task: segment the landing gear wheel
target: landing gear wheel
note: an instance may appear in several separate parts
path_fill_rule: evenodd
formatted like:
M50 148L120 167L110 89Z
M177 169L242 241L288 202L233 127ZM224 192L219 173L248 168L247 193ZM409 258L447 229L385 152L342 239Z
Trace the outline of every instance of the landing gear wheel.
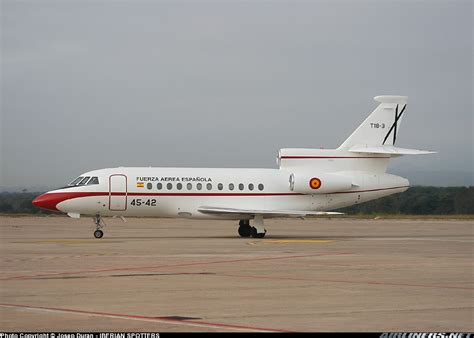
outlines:
M242 237L250 237L251 235L251 229L253 229L249 226L239 226L238 231L239 235Z
M251 227L251 236L254 238L264 238L264 237L266 233L266 228L263 233L257 233L257 229L255 227Z
M98 239L102 238L103 236L103 231L98 229L98 231L97 229L94 233L94 237Z
M93 218L96 226L96 230L94 232L94 237L98 239L102 238L104 234L101 228L103 228L105 224L99 214L98 214Z

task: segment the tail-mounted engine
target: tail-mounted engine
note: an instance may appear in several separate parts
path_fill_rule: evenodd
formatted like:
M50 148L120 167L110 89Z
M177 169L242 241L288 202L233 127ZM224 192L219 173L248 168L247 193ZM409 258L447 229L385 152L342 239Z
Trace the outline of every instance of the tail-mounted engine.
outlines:
M348 190L352 187L352 180L349 178L338 174L322 173L315 173L292 173L289 178L290 190L295 192L307 194L321 194L337 192Z

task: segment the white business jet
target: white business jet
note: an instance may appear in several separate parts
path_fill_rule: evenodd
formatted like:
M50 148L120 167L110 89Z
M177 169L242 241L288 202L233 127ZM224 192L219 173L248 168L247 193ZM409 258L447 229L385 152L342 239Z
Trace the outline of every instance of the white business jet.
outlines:
M239 220L238 234L243 237L263 238L266 233L264 226L264 218L293 217L339 214L328 211L406 191L410 185L407 179L386 173L390 158L405 155L429 154L434 152L395 147L400 123L406 108L407 96L376 96L375 100L380 103L362 124L336 149L280 149L278 156L278 169L123 167L95 170L82 174L66 187L48 192L34 199L33 204L40 207L65 213L71 217L78 218L82 215L93 216L96 227L94 234L95 238L103 238L103 216L131 216L203 219L218 220Z

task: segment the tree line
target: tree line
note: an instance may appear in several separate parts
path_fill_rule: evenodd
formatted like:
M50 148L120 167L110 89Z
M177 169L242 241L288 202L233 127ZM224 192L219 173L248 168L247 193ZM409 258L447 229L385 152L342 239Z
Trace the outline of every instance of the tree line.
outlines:
M357 205L338 210L350 214L396 214L419 215L449 215L474 214L474 187L437 187L415 186L402 193L389 196Z
M467 214L474 214L474 187L435 187L415 186L402 193L393 195L376 200L345 208L338 210L347 214L396 214L419 215L444 215ZM52 212L36 207L30 202L41 193L21 192L16 193L0 192L0 213L9 214L49 214Z

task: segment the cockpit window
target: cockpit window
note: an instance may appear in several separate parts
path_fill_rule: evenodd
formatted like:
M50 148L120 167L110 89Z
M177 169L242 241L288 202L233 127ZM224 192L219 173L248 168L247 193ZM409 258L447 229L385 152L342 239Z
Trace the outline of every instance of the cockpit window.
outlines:
M90 177L91 176L87 176L83 178L78 184L79 185L84 185L89 181Z
M81 177L79 177L74 180L70 183L69 182L69 186L74 186L78 183L83 179L82 175Z
M87 185L94 185L99 184L99 180L97 176L92 177L90 176L81 176L77 178L70 183L69 183L67 187L71 187Z
M87 184L88 185L99 184L99 182L98 177L92 177Z

